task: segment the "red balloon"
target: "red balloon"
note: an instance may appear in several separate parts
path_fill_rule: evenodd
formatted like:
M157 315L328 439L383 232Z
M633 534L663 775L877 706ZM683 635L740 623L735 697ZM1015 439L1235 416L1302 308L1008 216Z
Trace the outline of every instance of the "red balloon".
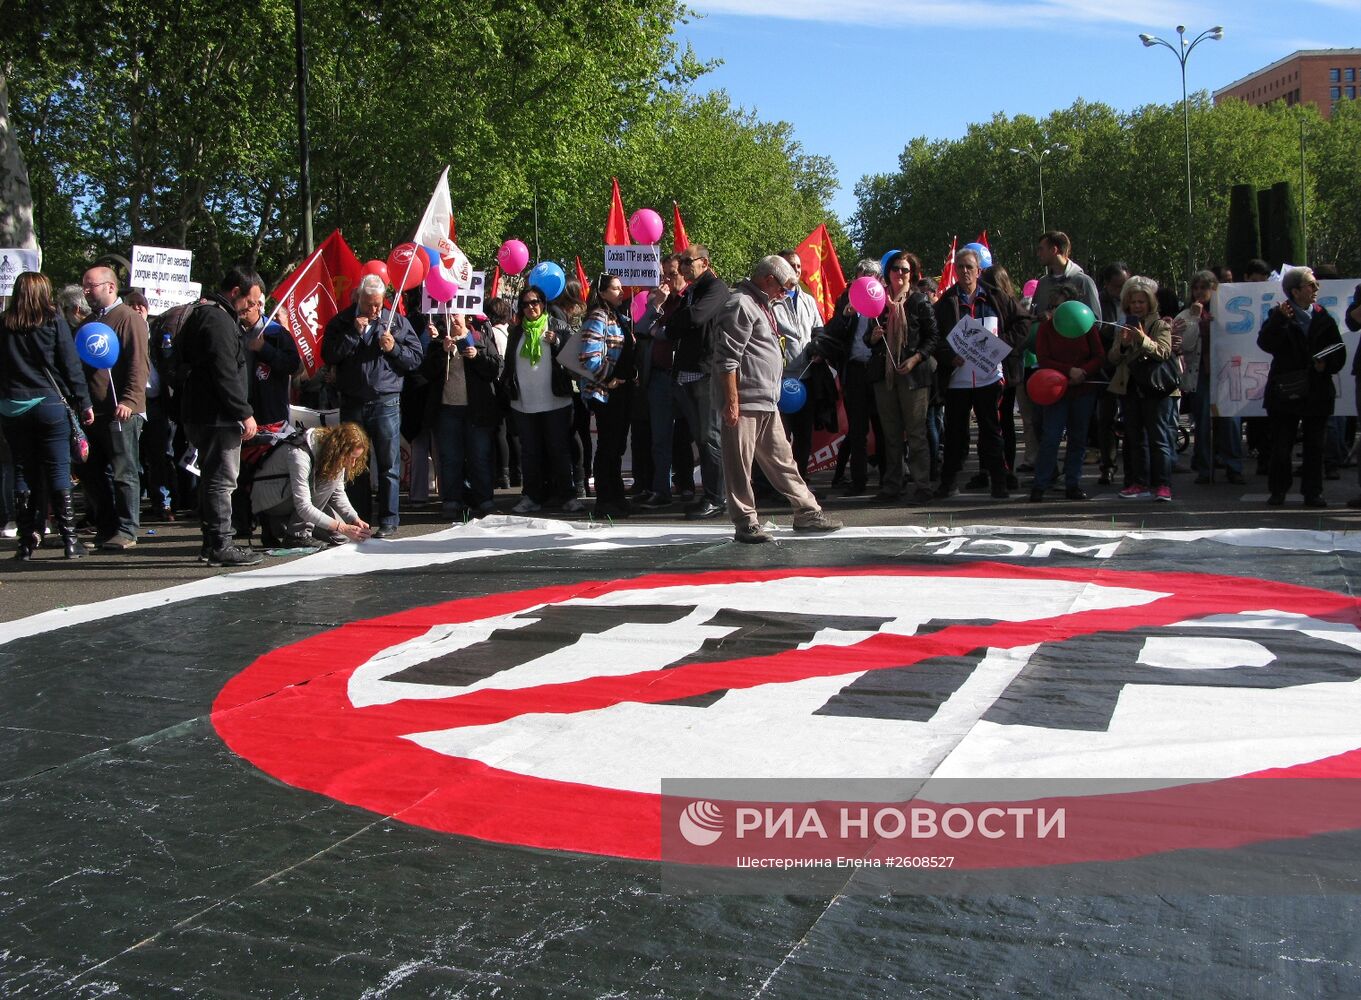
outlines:
M387 259L386 264L391 286L396 287L396 283L404 274L405 278L401 285L400 291L407 291L420 285L424 280L429 268L429 260L425 252L417 244L408 242L399 245L392 250Z
M373 259L366 262L361 269L361 278L371 274L377 275L383 282L385 286L391 284L387 266L383 261L377 259Z
M1068 386L1068 378L1060 372L1052 369L1038 369L1029 378L1026 384L1029 397L1036 404L1046 406L1051 405L1063 397Z

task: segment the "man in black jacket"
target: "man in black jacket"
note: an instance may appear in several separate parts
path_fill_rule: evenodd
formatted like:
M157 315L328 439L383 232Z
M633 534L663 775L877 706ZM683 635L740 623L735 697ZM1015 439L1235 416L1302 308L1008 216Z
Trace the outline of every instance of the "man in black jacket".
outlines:
M682 273L689 283L678 307L667 322L667 338L677 344L673 365L674 401L679 415L684 419L699 449L704 496L687 508L686 517L692 520L714 518L725 512L726 507L719 412L714 398L710 370L714 349L714 332L719 316L729 299L730 289L711 269L707 248L693 243L678 257Z
M354 306L334 316L325 329L321 351L324 363L336 366L341 420L359 423L371 439L373 460L379 475L379 512L373 517L373 500L368 476L362 476L347 485L347 494L362 520L377 524L372 537L381 538L396 535L399 523L398 505L401 473L400 397L406 376L418 370L425 355L420 340L406 319L384 306L384 287L381 279L371 274L361 280Z
M256 272L236 267L225 275L218 289L195 307L175 340L175 353L180 380L180 414L189 440L197 450L199 469L199 512L203 543L202 557L213 566L248 566L262 561L260 553L234 546L231 499L239 474L242 442L254 437L258 428L247 398L245 359L241 337L242 317L257 315L264 301L263 282Z

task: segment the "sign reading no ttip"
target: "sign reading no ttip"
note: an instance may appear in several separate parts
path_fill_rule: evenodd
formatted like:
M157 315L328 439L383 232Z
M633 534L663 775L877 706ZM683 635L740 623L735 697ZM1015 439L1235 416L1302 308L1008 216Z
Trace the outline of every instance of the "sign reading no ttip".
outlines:
M228 682L214 704L212 723L233 751L278 780L414 825L506 844L645 859L661 857L662 779L1100 779L1171 788L1278 777L1361 776L1361 648L1356 602L1348 596L1286 584L1205 574L971 564L924 568L910 566L728 571L580 582L458 600L346 625L267 654ZM1292 817L1294 836L1361 825L1351 811L1310 814L1307 804ZM1121 855L1188 846L1163 837Z

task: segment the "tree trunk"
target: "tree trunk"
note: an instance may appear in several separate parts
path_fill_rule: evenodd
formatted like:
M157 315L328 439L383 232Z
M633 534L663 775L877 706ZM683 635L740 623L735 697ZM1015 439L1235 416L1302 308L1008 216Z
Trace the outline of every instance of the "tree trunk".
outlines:
M4 70L0 67L0 246L33 249L38 247L34 230L32 193L25 163L10 121L8 106L7 79Z

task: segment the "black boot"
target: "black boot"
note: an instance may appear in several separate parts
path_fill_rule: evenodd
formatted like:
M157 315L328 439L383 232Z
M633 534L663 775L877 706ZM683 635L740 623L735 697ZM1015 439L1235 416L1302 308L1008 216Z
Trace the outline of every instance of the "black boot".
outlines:
M71 493L68 489L56 494L56 515L60 531L64 544L64 554L67 559L78 559L87 555L87 549L78 537Z
M18 530L18 542L15 559L21 561L31 561L34 551L41 543L41 536L35 527L34 509L31 494L26 492L15 494L15 519Z

